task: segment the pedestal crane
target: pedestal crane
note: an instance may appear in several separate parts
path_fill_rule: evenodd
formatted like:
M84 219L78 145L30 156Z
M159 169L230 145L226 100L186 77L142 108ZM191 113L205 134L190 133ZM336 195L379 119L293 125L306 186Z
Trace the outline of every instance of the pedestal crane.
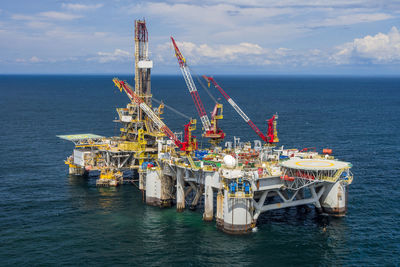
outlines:
M215 80L214 78L203 75L203 78L207 81L210 86L211 82L219 91L224 97L227 101L243 119L257 134L264 142L271 144L279 142L279 139L278 139L276 127L277 123L276 121L278 118L277 114L273 115L273 117L272 118L268 120L268 127L267 136L264 135L261 131L250 119L242 110L233 100L218 84Z
M216 145L225 138L225 134L218 126L217 120L222 119L222 104L216 103L216 104L212 113L212 124L210 121L205 110L192 77L188 66L186 60L180 51L173 37L171 39L180 68L186 83L188 89L191 95L195 105L204 129L203 137L210 138L210 143Z

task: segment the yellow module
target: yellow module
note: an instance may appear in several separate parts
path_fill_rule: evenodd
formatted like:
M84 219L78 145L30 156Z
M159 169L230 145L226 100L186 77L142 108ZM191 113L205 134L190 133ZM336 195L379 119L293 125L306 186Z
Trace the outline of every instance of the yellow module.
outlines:
M117 186L123 182L123 176L122 172L116 169L108 168L103 168L101 171L99 179L96 181L96 185L99 186Z

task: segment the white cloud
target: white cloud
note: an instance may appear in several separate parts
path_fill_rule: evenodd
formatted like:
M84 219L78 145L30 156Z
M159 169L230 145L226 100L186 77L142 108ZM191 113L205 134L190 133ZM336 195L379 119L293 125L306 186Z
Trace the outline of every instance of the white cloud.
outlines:
M387 34L379 33L373 36L368 35L362 38L357 38L350 42L338 47L339 51L332 57L338 65L339 64L354 63L360 60L369 60L374 63L391 63L400 62L400 34L397 28L393 26L391 30Z
M258 68L267 65L271 68L277 66L281 68L296 66L331 66L335 63L342 64L355 62L368 63L400 62L397 37L399 33L395 28L389 33L367 36L352 40L360 33L386 25L400 16L400 4L385 0L288 0L205 0L200 2L195 0L157 0L143 1L115 0L113 6L105 1L63 0L58 2L58 9L43 9L35 13L15 14L10 17L14 20L5 21L5 26L0 25L0 39L14 41L0 44L4 52L1 56L3 60L16 61L14 55L21 57L20 61L27 63L44 62L48 63L51 59L74 58L76 62L101 66L108 65L129 65L133 59L132 44L132 19L145 17L148 24L150 38L151 58L161 67L177 66L169 38L171 34L179 40L178 44L191 66L199 65L217 69L223 66L235 66L236 70ZM107 17L99 16L99 12L104 11L106 5L109 16L119 16L117 20L107 21ZM88 18L79 28L72 22L84 16ZM108 23L101 33L97 23L103 24ZM95 64L99 62L111 64ZM338 44L344 44L336 48Z
M100 37L103 38L108 36L110 34L106 32L95 32L92 34L96 37Z
M41 59L35 56L32 57L28 60L33 63L37 63L43 61Z
M30 28L39 29L45 29L51 27L52 25L51 23L40 21L29 21L25 24Z
M36 56L32 56L32 57L28 59L22 58L17 58L15 61L15 62L20 63L38 63L43 62L43 60Z
M221 45L211 46L207 44L203 44L197 45L191 42L177 42L179 49L181 49L183 54L192 57L201 57L214 58L223 61L229 61L237 59L241 56L254 55L258 55L263 53L263 48L256 44L248 43L244 42L239 44L233 45Z
M252 55L259 55L263 53L263 48L258 45L259 44L255 44L244 42L237 45L220 45L216 48L212 48L207 45L201 45L200 48L203 52L202 53L203 56L209 57L220 58L220 57L225 58L231 60L237 59L238 57Z
M35 18L35 16L27 15L19 14L15 14L10 17L14 20L34 20Z
M374 0L310 0L282 0L278 1L274 0L203 0L202 3L206 4L227 3L241 6L262 7L288 7L292 6L297 7L308 7L315 8L313 7L345 8L357 6L372 6L395 5L393 1L387 0L382 0L378 3ZM199 2L196 0L178 0L180 1L172 0L165 1L166 2L172 2L193 3L195 4Z
M285 41L301 38L312 32L316 28L324 27L349 26L361 23L371 23L395 18L397 15L393 13L393 9L384 9L372 1L351 0L329 1L321 0L307 1L303 0L273 1L249 0L217 1L207 0L203 2L193 1L177 2L144 2L123 8L121 12L143 16L151 20L160 21L161 27L167 27L173 33L178 32L180 38L198 43L206 39L210 40L214 43L220 43L222 39L227 43L247 42L265 45L278 44ZM387 1L383 1L382 5L387 4Z
M52 20L67 21L77 19L82 17L81 15L77 15L63 12L51 11L46 11L48 12L43 12L33 15L15 14L10 17L14 20L35 21L35 22L40 21L46 20L47 21Z
M395 17L391 15L384 13L357 13L353 14L347 15L342 15L330 18L328 18L317 23L316 22L316 26L330 26L351 25L361 23L380 21L390 19Z
M98 52L96 57L92 57L87 59L89 61L96 61L102 63L106 63L110 62L119 61L121 62L131 60L133 59L133 55L127 51L120 49L116 49L112 52Z
M62 8L64 8L70 10L79 11L94 10L103 7L104 5L102 4L88 5L76 3L75 4L71 3L62 3Z
M318 49L304 50L295 50L282 47L274 49L266 48L254 43L242 43L231 45L196 44L191 42L177 42L178 47L188 62L189 66L206 65L213 66L223 64L230 64L246 66L263 66L267 65L288 66L298 66L317 65L328 62L329 54ZM176 64L176 59L174 55L172 46L169 42L157 47L154 53L155 59L163 64Z
M261 55L266 52L260 45L256 44L243 42L243 43L228 45L196 44L192 42L182 42L176 41L177 44L180 50L189 63L193 65L200 64L205 64L208 62L238 62L242 61L249 62L250 58L256 55ZM153 54L158 61L171 63L174 59L174 54L172 46L170 42L167 42L162 45L157 46Z
M72 20L83 17L79 15L78 15L61 12L53 11L50 11L46 12L38 13L40 14L38 15L44 18L58 20Z
M285 20L281 23L274 22L275 17L280 16L290 16L295 13L295 10L288 8L273 8L238 6L227 3L212 4L186 3L173 3L173 4L157 2L148 2L125 7L120 12L126 12L130 15L144 16L150 21L155 20L161 24L161 28L165 28L171 34L175 35L182 40L188 40L198 43L208 40L213 43L221 43L221 42L234 44L243 42L264 44L277 43L286 39L299 37L305 32L309 30L296 24L291 21Z

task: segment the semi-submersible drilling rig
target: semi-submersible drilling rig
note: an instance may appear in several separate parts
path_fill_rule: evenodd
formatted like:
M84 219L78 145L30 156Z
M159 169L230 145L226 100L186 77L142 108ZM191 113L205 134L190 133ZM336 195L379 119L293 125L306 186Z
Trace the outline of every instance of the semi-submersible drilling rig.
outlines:
M215 217L218 228L229 233L245 233L255 227L258 217L262 212L295 206L314 205L318 211L337 216L343 216L347 208L347 186L352 182L351 163L335 160L330 149L324 149L321 155L313 149L286 149L275 147L278 140L276 126L278 116L274 115L268 122L268 129L265 135L212 77L203 76L208 86L213 85L262 140L256 140L253 145L249 142L240 142L239 138L234 137L234 142L225 142L224 147L220 146L226 135L218 126L218 120L222 119L222 104L217 102L209 120L202 103L185 58L180 51L175 40L171 37L174 51L187 86L195 104L204 131L203 137L209 139L209 148L199 149L197 139L191 134L196 128L196 120L191 118L185 126L183 140L170 130L160 117L165 106L161 101L157 107L153 107L151 89L151 71L153 64L149 58L148 35L145 21L137 20L135 24L135 87L114 77L113 82L118 89L125 92L130 100L126 107L116 109L121 123L120 136L106 137L92 134L62 135L58 137L75 142L73 154L64 162L69 166L70 175L85 175L96 171L100 173L96 182L97 186L117 186L127 181L125 177L128 172L134 173L134 179L129 181L135 183L142 192L146 204L163 207L169 207L175 203L178 211L184 211L187 202L194 209L200 202L204 208L203 219L210 222Z

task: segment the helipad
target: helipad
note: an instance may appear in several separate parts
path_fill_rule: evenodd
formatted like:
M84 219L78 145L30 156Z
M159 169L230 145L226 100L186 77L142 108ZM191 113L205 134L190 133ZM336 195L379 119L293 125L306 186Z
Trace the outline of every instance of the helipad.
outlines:
M281 163L281 166L284 167L293 169L312 170L336 170L346 168L350 168L350 167L349 163L341 161L332 160L316 159L304 159L295 158L288 160Z

